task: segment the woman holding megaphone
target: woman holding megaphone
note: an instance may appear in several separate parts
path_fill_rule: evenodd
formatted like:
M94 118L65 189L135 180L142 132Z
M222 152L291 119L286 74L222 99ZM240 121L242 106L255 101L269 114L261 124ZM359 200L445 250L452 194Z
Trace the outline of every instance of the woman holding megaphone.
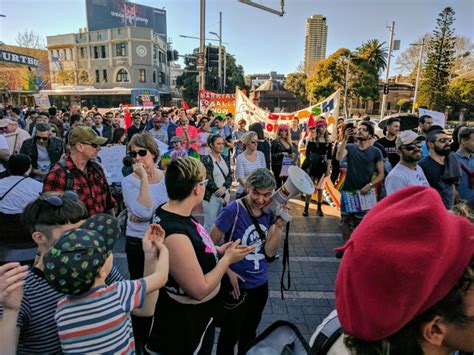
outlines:
M238 342L238 353L241 354L255 337L268 296L268 262L274 259L281 240L285 223L281 218L264 213L263 209L271 203L276 183L273 175L267 168L260 168L253 171L246 180L247 195L227 205L220 213L211 232L211 236L215 244L223 243L240 239L243 246L254 246L255 250L240 261L232 265L227 270L227 283L223 280L221 287L224 305L224 314L222 314L221 329L217 349L217 354L233 354L234 345Z

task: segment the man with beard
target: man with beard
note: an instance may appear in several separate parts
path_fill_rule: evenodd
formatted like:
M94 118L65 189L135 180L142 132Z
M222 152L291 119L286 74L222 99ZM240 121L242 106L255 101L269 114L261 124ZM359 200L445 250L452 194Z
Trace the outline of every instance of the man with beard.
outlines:
M379 143L383 146L387 155L392 168L396 166L400 160L399 154L397 152L396 142L397 136L400 131L400 119L395 117L388 119L388 121L384 132L385 136L377 141Z
M387 196L405 187L412 186L430 186L421 167L417 164L421 157L421 142L425 140L425 138L410 130L401 132L396 141L396 147L401 160L389 173L385 181Z
M156 114L153 120L153 128L149 131L152 136L157 140L165 144L166 146L168 143L168 137L167 132L165 132L162 128L162 121L159 114Z
M370 122L362 121L355 132L356 144L347 144L350 136L354 134L354 129L350 128L346 131L343 139L336 155L338 162L347 157L347 173L345 182L342 189L342 195L354 192L359 192L362 194L368 194L374 187L378 183L382 182L384 178L384 166L381 151L372 145L371 140L374 135L374 128ZM348 206L341 202L342 226L342 235L345 242L349 239L353 231L368 211L350 212ZM377 175L373 180L371 179L375 172Z
M431 116L427 115L423 115L419 117L419 121L418 134L426 138L433 124L433 119ZM428 156L429 155L428 148L425 141L424 143L423 141L422 150L422 158L424 158Z
M456 185L458 185L461 175L461 171L459 163L455 156L450 154L451 152L449 138L444 131L440 130L428 132L426 140L429 151L429 156L421 160L419 164L423 170L430 186L437 190L441 196L446 208L450 209L454 204L456 193Z
M460 183L458 189L459 196L463 199L467 201L468 206L472 209L474 209L474 128L470 127L464 127L459 130L458 138L459 144L459 149L454 154L460 163L462 170L462 174Z

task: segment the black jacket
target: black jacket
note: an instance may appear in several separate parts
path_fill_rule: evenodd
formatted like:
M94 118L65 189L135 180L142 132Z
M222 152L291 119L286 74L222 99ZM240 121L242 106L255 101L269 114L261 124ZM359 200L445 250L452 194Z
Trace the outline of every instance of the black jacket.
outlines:
M214 167L213 158L209 155L200 155L201 162L202 162L206 169L206 177L208 181L205 192L204 200L209 201L212 195L217 191L219 187L215 184L213 176ZM221 155L222 159L221 162L227 165L228 169L228 173L225 177L225 181L223 186L227 189L231 188L232 180L232 175L230 167L227 163L225 157Z
M103 144L104 147L107 143L108 144L112 143L112 127L108 126L110 125L103 124L103 128L102 137L107 138L108 140L107 142ZM92 129L100 136L100 134L96 127L92 125Z
M52 166L59 161L61 157L64 152L64 147L63 143L61 139L56 137L51 137L49 141L47 146L47 150L49 157ZM35 136L24 141L20 150L20 153L28 155L31 159L33 168L38 169L38 153Z

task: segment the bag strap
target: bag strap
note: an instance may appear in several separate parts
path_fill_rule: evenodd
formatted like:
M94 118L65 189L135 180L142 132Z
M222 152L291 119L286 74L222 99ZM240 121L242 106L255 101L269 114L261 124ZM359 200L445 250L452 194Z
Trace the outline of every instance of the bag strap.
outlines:
M224 173L224 172L217 160L215 162L215 166L216 164L222 174L224 178L225 180L230 172L230 168L227 175L225 174ZM211 158L212 160L212 157Z
M281 297L283 301L284 298L284 291L288 291L291 287L290 265L289 260L289 244L288 240L289 236L290 223L289 221L286 225L286 229L283 249L283 253L282 262L283 268L281 276L280 285ZM285 286L285 274L287 271L287 286Z
M257 232L262 243L263 245L266 241L266 237L265 234L260 227L256 217L251 213L246 201L244 197L242 200L241 200L254 225Z
M225 242L227 243L228 242L233 238L236 225L239 213L239 204L240 206L239 200L236 200L237 208L236 214L234 219L233 226L231 230L231 233L229 234L229 238L225 238L224 241Z
M6 191L6 192L1 198L0 196L0 201L1 201L7 196L9 192L13 190L13 188L14 188L21 182L27 178L29 177L27 176L25 177L24 177L18 181Z

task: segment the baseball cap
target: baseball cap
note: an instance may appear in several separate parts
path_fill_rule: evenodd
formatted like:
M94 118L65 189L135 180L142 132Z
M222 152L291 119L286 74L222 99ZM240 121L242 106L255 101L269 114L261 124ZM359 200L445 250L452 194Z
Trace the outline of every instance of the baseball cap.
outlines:
M91 127L83 126L79 126L72 129L69 135L69 141L70 145L75 145L79 143L92 143L100 145L107 143L107 138L99 136Z
M349 241L340 250L345 250L336 279L336 307L342 327L346 333L360 339L368 341L378 341L396 333L413 319L429 309L445 297L459 281L469 264L474 254L474 225L464 218L447 211L438 192L430 187L412 186L403 189L387 197L373 207L354 231Z
M65 294L78 295L88 291L94 283L98 270L102 267L112 251L115 243L121 235L120 227L118 220L106 214L97 214L90 217L78 228L67 232L58 239L44 257L44 275L49 284L57 291Z
M396 146L399 150L400 146L410 144L418 140L419 141L425 140L425 138L410 130L406 130L401 132L400 133L396 140Z
M7 126L12 123L14 122L10 119L6 118L2 119L0 119L0 128L3 128Z
M182 142L181 138L179 136L175 136L170 139L170 143L178 142Z

